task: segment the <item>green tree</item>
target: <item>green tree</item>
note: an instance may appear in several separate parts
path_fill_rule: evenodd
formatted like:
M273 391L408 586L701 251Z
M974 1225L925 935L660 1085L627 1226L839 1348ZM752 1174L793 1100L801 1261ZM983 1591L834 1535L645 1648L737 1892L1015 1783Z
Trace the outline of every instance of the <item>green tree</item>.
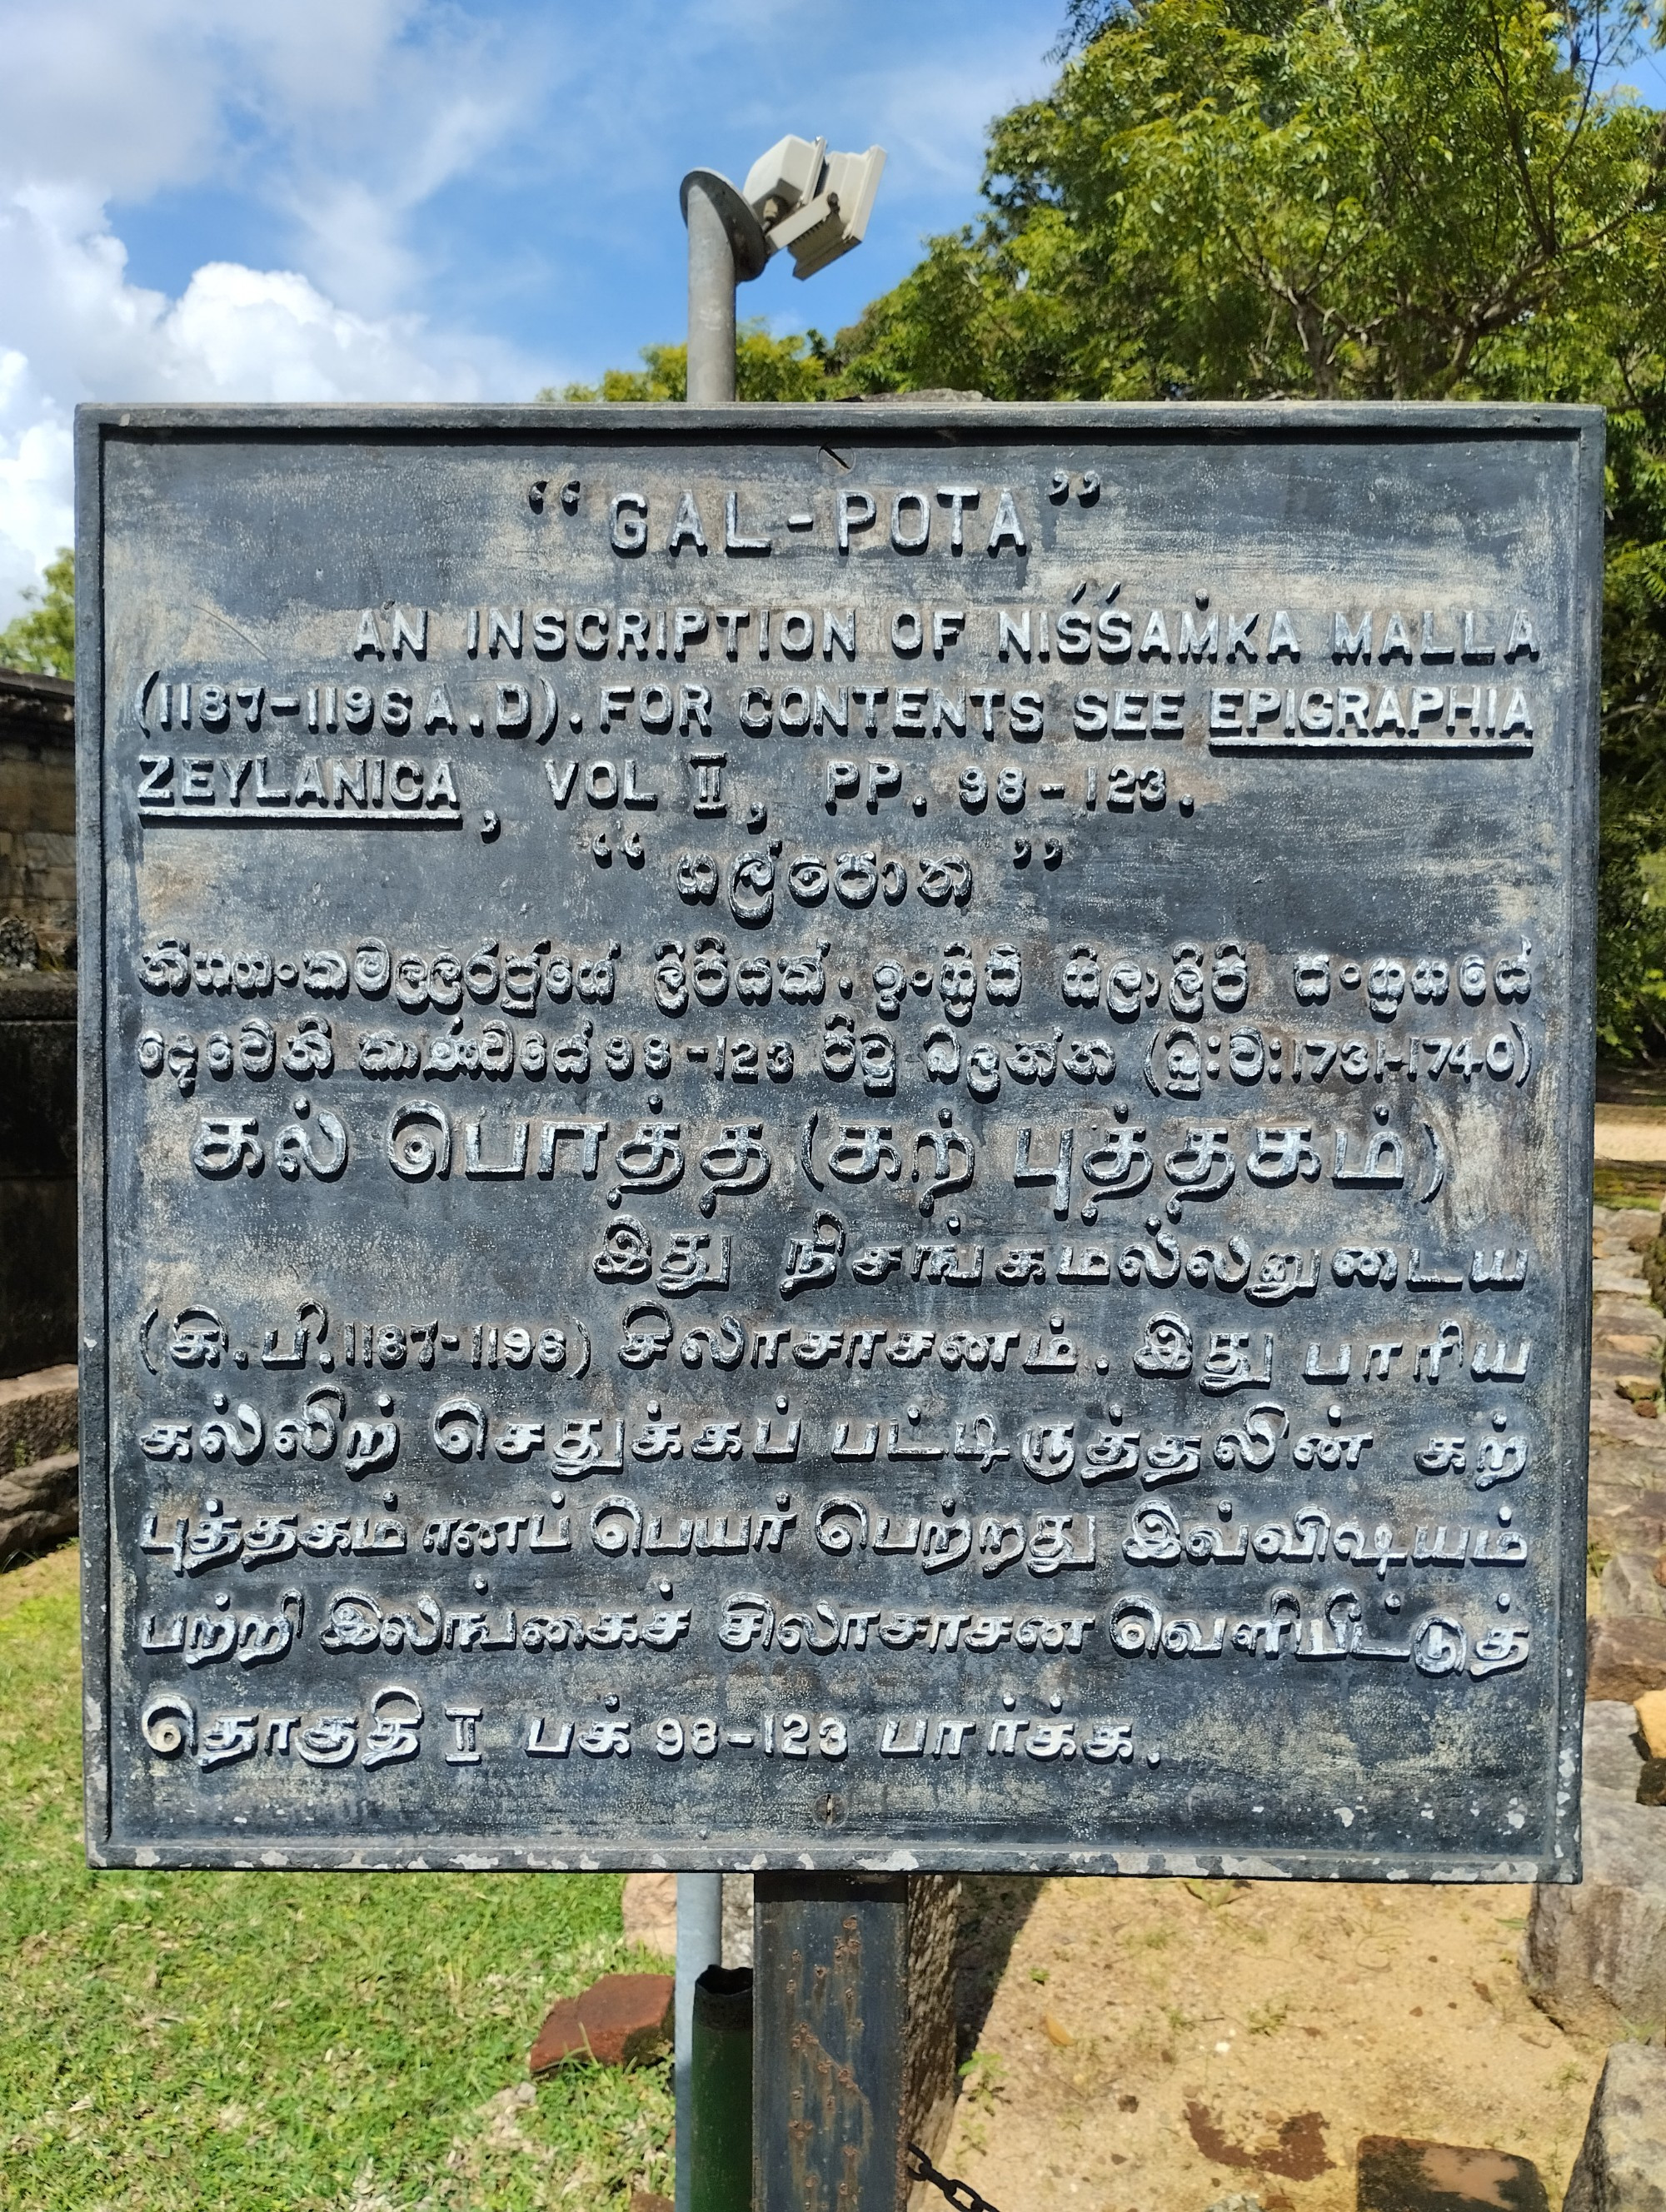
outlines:
M741 322L737 330L737 388L739 398L748 401L812 401L828 396L830 347L818 331L774 337L762 318ZM640 355L646 367L638 371L608 369L596 386L572 383L560 388L546 387L537 395L539 401L590 402L685 401L687 394L687 344L646 345Z
M998 118L989 136L981 221L929 243L920 265L837 339L831 365L846 389L976 386L998 398L1303 397L1585 400L1609 410L1597 1017L1604 1047L1627 1056L1666 1041L1666 913L1651 899L1645 863L1666 842L1666 118L1608 85L1662 25L1655 0L1547 5L1537 0L1073 0L1060 78L1049 95Z
M70 548L62 548L44 569L44 592L27 588L22 595L31 608L0 630L0 665L25 672L73 678L75 668L74 554Z
M1658 223L1666 156L1659 114L1600 86L1654 19L1611 0L1548 9L1541 0L1125 0L1110 9L1073 10L1079 46L1049 95L999 118L990 133L982 222L930 242L923 264L838 340L837 366L847 380L872 390L970 382L999 398L1273 397L1409 398L1515 395L1569 370L1568 319L1599 340L1583 380L1604 383L1600 308L1624 266Z
M1599 886L1598 973L1599 1030L1605 1047L1624 1056L1658 1047L1666 1037L1666 913L1650 894L1647 863L1666 842L1666 270L1657 245L1634 256L1604 301L1601 352L1607 373L1600 383L1568 379L1554 396L1600 397L1608 407L1602 702L1602 876Z

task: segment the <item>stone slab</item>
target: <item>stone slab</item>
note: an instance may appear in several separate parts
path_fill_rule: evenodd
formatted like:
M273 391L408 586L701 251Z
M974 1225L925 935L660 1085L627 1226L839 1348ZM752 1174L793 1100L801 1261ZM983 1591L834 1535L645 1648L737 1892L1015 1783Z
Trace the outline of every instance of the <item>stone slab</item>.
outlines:
M1662 1314L1652 1304L1640 1259L1633 1255L1622 1259L1610 1255L1600 1263L1614 1276L1614 1286L1594 1287L1594 1318L1597 1329L1651 1334L1661 1334Z
M1662 1338L1657 1329L1610 1329L1605 1334L1596 1334L1596 1350L1599 1355L1609 1351L1633 1358L1646 1358L1652 1354L1657 1357L1662 1346Z
M1601 1618L1590 1621L1588 1627L1586 1694L1589 1698L1630 1703L1648 1691L1666 1687L1666 1622L1651 1617Z
M77 1370L74 1364L65 1363L0 1380L0 1473L75 1449L77 1431Z
M1620 1550L1605 1564L1601 1577L1602 1608L1604 1618L1666 1618L1666 1589L1657 1577L1657 1558L1651 1553Z
M1595 2095L1587 2132L1564 2200L1563 2212L1666 2212L1666 2048L1626 2040L1611 2049Z
M1620 1793L1593 1785L1581 1793L1584 1878L1580 1887L1535 1887L1520 1955L1523 1981L1533 2000L1566 2030L1608 2040L1666 2024L1666 1809L1641 1806Z
M18 1559L48 1551L76 1534L79 1525L79 1460L77 1453L70 1452L40 1460L0 1476L0 1568Z
M1634 1796L1641 1771L1644 1754L1637 1741L1639 1723L1635 1707L1626 1702L1588 1700L1584 1711L1583 1735L1584 1775L1586 1784L1627 1797Z
M1655 1480L1666 1477L1666 1429L1643 1429L1636 1425L1622 1425L1613 1441L1595 1432L1590 1437L1590 1462L1595 1469L1608 1464L1655 1468ZM1609 1411L1606 1398L1600 1398L1590 1411Z
M1357 2212L1549 2212L1546 2188L1535 2164L1524 2157L1486 2148L1457 2146L1422 2140L1371 2135L1361 2139L1357 2148Z
M1607 1163L1649 1165L1666 1161L1666 1121L1600 1108L1596 1117L1596 1158Z
M1592 1440L1647 1449L1651 1435L1665 1433L1657 1425L1657 1415L1641 1412L1639 1407L1657 1403L1646 1399L1636 1403L1620 1396L1611 1382L1600 1377L1590 1402L1590 1429Z
M1600 1490L1593 1488L1589 1518L1590 1540L1612 1552L1641 1552L1657 1561L1666 1553L1666 1493L1659 1491L1634 1491L1605 1484Z

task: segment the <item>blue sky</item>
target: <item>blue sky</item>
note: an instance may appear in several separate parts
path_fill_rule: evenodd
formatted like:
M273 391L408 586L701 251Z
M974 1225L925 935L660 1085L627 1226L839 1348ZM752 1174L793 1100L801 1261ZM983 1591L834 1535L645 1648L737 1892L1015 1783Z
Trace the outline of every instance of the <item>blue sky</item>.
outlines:
M310 144L292 112L226 104L224 143L208 177L110 204L134 282L179 294L203 261L231 258L255 266L298 266L368 301L382 293L383 272L362 262L349 225L331 242L313 237L314 167L340 166L368 190L385 179L404 199L435 172L435 188L413 204L398 240L428 312L490 332L555 374L588 374L683 327L684 238L675 196L683 173L700 162L742 178L754 156L785 131L826 135L836 147L887 146L888 169L865 248L807 285L775 266L742 299L779 328L846 323L915 262L922 234L965 220L972 210L985 126L994 112L1049 83L1063 0L857 0L836 6L722 0L673 7L621 0L605 8L494 3L412 9L374 69L422 92L386 146L368 130L356 144ZM458 76L444 90L430 86L424 61L444 54ZM434 97L468 108L447 118L419 110ZM419 152L411 131L447 141ZM320 73L331 69L327 41L314 58Z
M806 284L781 256L741 299L776 329L839 327L914 264L923 237L974 215L985 128L994 114L1047 87L1064 0L0 0L0 623L70 530L70 418L81 398L273 400L530 398L538 388L632 362L643 343L681 336L685 311L679 179L698 163L743 177L754 155L789 129L852 149L881 143L890 157L866 243ZM1648 99L1666 105L1666 71L1654 56L1627 74Z
M973 215L985 128L994 114L1049 82L1064 0L290 0L258 9L242 0L0 0L7 68L0 80L0 621L70 527L69 419L79 398L529 398L538 387L633 362L645 342L681 337L686 313L679 179L698 163L742 177L756 155L789 129L850 149L881 143L890 158L866 244L806 284L782 256L741 298L777 329L839 327L914 264L922 237Z

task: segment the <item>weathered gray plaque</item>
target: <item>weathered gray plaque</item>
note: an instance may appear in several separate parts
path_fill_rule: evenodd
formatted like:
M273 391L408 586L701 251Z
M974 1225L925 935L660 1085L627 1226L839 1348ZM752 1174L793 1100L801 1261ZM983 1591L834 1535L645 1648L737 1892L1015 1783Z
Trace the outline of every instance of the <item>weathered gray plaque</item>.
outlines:
M84 411L81 421L85 1504L90 1855L111 1864L964 1867L1567 1880L1577 1871L1589 1267L1593 821L1602 427L1592 410L1172 408Z

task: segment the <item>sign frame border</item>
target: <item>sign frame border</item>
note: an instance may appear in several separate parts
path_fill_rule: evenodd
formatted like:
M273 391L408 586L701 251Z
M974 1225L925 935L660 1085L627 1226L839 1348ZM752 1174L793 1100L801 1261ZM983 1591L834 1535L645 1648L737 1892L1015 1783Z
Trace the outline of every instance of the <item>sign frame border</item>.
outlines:
M1577 1882L1581 1879L1579 1795L1584 1682L1588 1421L1562 1469L1554 1796L1548 1857L1347 1851L1269 1852L924 1844L847 1836L828 1848L648 1844L628 1838L539 1844L454 1835L375 1842L205 1835L146 1844L112 1837L109 1395L106 1178L103 589L104 454L110 441L299 435L417 442L438 434L479 441L627 432L636 444L825 442L844 420L869 444L936 442L944 452L994 435L1031 440L1091 432L1115 438L1281 444L1321 440L1530 438L1577 447L1578 541L1572 547L1576 722L1569 735L1568 972L1585 1006L1567 1008L1569 1120L1557 1138L1569 1221L1590 1217L1595 1104L1595 969L1605 413L1600 407L1558 404L1355 402L918 403L899 397L848 417L825 403L555 404L83 404L76 410L76 762L79 1048L81 1603L86 1858L92 1868L389 1871L793 1870L854 1874L919 1870L1450 1882ZM1575 1308L1591 1308L1592 1257L1589 1236L1564 1255ZM1573 1403L1590 1401L1589 1331L1565 1380Z

